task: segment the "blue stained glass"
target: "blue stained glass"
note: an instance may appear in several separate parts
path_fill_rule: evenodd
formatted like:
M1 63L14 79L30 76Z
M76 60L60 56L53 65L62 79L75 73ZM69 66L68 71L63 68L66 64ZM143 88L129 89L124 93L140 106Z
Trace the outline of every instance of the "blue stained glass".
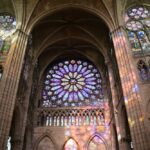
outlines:
M87 88L92 89L93 89L94 91L95 87L90 85L86 85Z
M56 74L61 76L65 75L61 72L59 71L56 71Z
M100 76L100 75L97 69L89 62L77 60L70 60L68 61L60 62L56 64L49 69L48 73L44 82L44 86L42 94L42 99L47 101L43 101L43 106L48 107L66 106L74 106L91 105L95 103L96 97L100 98L101 89L97 86L101 87ZM49 72L50 73L52 74L50 76ZM95 96L95 98L92 97Z
M80 72L82 68L82 65L79 65L77 71L78 72Z
M63 74L67 73L64 68L59 68L62 74L65 75Z
M52 86L60 85L60 83L58 82L54 82L49 84Z
M83 90L81 91L83 95L87 98L90 96Z
M48 90L50 89L50 86L45 86L45 89Z
M84 98L81 92L79 91L78 90L78 95L81 100L84 100Z
M51 81L54 82L60 82L60 80L56 78L52 78Z
M84 87L84 90L89 93L91 94L92 92L92 90L88 88Z
M88 70L83 73L84 76L90 73L91 71L92 70Z
M94 74L92 73L89 74L84 77L88 78L94 76Z
M49 84L49 80L47 80L46 79L45 84Z
M60 78L59 79L62 77L56 74L51 75L56 78Z
M86 71L87 67L83 67L85 68L82 68L81 73L84 73Z
M49 79L52 77L49 75L46 76L48 80Z
M96 80L96 78L94 77L90 77L92 78L86 78L86 82L87 80L88 82Z
M74 100L78 100L78 96L76 92L74 94Z
M139 31L138 34L139 39L140 38L144 38L145 34L143 31Z
M69 96L69 100L73 100L74 99L74 95L72 91Z
M88 66L90 70L91 69L94 67L91 65Z
M74 64L73 71L75 72L76 71L78 66L76 65L78 64Z
M63 92L63 88L59 88L61 89L57 89L54 93L56 95L60 93L62 90Z
M63 100L67 100L69 95L69 92L65 92L67 93L63 96Z
M73 71L73 65L71 63L69 66L69 69L72 73Z
M57 66L52 67L56 70L57 68L58 70L58 66Z
M69 71L69 70L68 66L65 65L64 68L67 74Z
M62 87L60 86L55 86L52 88L50 89L53 90L53 91L58 89Z
M58 94L58 98L61 98L66 92L67 91L62 91L62 92Z
M86 82L87 84L92 85L96 85L96 83L94 82Z

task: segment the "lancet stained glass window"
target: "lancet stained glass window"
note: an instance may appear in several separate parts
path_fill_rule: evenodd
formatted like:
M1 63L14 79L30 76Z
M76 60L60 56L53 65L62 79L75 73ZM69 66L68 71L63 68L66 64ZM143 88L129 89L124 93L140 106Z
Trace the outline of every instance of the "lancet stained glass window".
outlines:
M131 44L132 51L150 51L150 12L149 8L142 6L134 6L130 8L127 11L125 18L126 27L129 39L129 40Z
M101 77L99 72L97 69L91 62L83 60L71 59L73 60L66 60L59 62L55 63L54 65L50 66L47 72L44 82L44 86L42 92L42 106L47 107L55 107L60 106L64 107L73 106L99 106L103 105L103 94L101 82Z

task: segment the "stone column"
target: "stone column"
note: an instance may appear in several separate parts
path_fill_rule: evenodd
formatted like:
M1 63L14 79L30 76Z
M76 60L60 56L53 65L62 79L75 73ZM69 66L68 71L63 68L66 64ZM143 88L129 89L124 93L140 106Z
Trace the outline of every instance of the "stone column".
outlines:
M112 32L112 38L114 45L116 58L117 60L119 71L123 93L125 103L128 116L128 120L130 127L131 135L133 143L134 149L139 150L146 150L150 149L148 138L146 135L145 131L145 127L143 114L142 105L143 100L140 94L138 83L138 81L132 59L131 50L126 38L126 35L122 27L118 27L115 31Z
M114 116L116 127L117 134L119 137L120 133L120 129L118 120L117 111L117 107L118 101L117 92L115 86L115 82L114 78L112 65L110 61L107 59L106 62L108 68L108 72L109 76L110 86L112 98L113 108ZM114 143L116 143L114 139L113 143L114 141L113 145L117 145ZM113 147L113 150L116 150L116 147Z
M9 134L9 130L10 130L13 113L14 108L15 104L17 90L18 88L21 71L25 53L26 46L28 38L28 35L20 30L17 30L13 39L12 42L11 48L6 62L6 66L4 71L3 78L1 81L0 90L0 137L1 135L0 142L0 146L1 150L6 150L7 139Z

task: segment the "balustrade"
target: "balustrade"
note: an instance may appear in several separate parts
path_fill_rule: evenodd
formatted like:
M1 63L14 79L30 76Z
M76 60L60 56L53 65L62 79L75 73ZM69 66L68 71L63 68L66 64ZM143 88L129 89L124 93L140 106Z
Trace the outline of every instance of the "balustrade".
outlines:
M104 109L64 109L54 109L50 110L46 109L42 110L38 110L38 116L37 126L57 126L61 127L66 126L84 126L95 125L99 126L100 125L104 125L105 120L104 117Z

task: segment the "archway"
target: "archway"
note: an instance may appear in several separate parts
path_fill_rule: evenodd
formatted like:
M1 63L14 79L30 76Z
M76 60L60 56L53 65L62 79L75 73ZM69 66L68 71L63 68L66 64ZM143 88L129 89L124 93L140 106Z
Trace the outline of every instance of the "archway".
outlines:
M106 148L105 144L102 139L98 136L97 135L93 137L89 143L88 148L88 150L106 150Z
M65 143L64 150L79 150L78 145L76 141L73 139L71 138Z
M46 136L46 137L43 138L39 143L36 150L55 150L54 145L50 138Z

